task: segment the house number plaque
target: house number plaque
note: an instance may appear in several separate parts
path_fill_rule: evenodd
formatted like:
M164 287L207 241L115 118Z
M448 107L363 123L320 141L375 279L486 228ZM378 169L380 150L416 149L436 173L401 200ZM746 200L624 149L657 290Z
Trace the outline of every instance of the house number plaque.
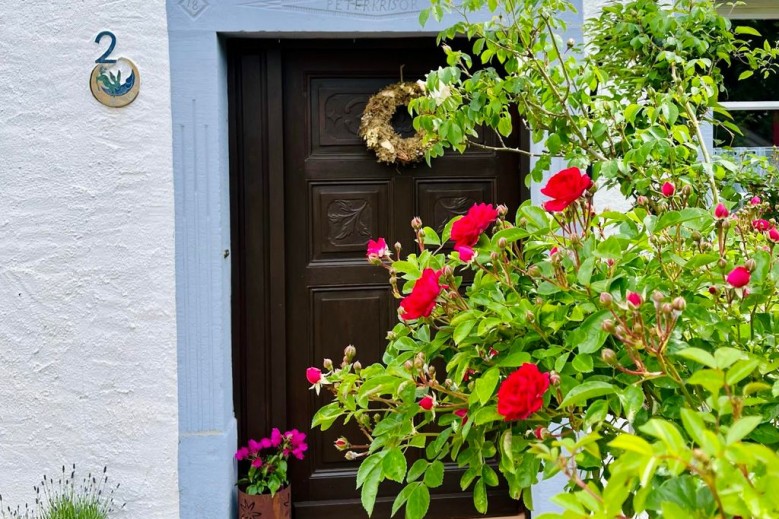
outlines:
M95 60L96 65L92 71L90 79L90 88L93 95L99 102L107 106L115 108L127 106L135 100L140 90L140 75L136 66L131 60L122 57L115 59L110 58L116 45L117 39L114 33L110 31L102 31L95 37L95 43L99 44L104 40L108 40L109 44L104 53Z

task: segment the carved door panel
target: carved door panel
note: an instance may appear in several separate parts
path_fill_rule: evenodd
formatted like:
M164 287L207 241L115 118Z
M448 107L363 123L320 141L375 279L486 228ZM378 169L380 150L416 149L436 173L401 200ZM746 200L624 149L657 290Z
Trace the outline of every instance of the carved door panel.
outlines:
M236 274L236 402L241 436L258 436L274 424L308 431L313 412L329 398L309 392L304 375L307 366L320 366L324 357L340 362L345 345L354 344L364 365L380 360L386 333L395 323L398 302L391 296L385 270L367 264L364 249L369 238L379 236L413 246L413 235L408 222L417 215L428 225L440 228L452 216L463 213L475 202L505 203L515 209L522 195L519 163L513 155L474 150L437 159L429 169L424 163L410 167L380 165L358 137L360 115L370 95L398 79L402 64L404 77L415 80L444 60L431 39L404 39L284 43L271 50L242 49L234 63L233 124L233 141L234 201L239 207L233 221L242 251ZM356 441L355 431L334 428L325 432L312 431L307 459L292 464L294 510L296 519L365 517L355 486L356 462L347 462L332 444L344 432ZM477 517L469 493L459 492L460 471L452 468L432 499L430 518ZM398 486L382 485L373 517L387 517ZM496 498L490 500L490 515L509 515L518 511L517 503ZM274 112L284 134L263 137L262 132L276 133Z

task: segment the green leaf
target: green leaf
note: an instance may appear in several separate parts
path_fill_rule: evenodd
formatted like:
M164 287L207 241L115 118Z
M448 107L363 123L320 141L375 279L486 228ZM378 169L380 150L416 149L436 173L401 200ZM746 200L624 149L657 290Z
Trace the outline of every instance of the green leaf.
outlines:
M759 361L755 359L749 359L736 362L727 372L725 379L728 385L734 385L736 384L751 374L759 365Z
M593 361L592 357L588 354L579 354L575 356L572 362L572 367L577 371L581 373L589 373L593 371Z
M724 369L728 368L737 361L747 358L746 352L728 347L721 347L714 351L714 356L717 368Z
M566 395L559 407L564 408L568 406L581 404L592 398L614 393L615 391L614 387L609 383L600 381L590 381L573 387Z
M632 423L636 416L643 406L644 400L644 393L641 386L630 385L624 388L618 395L623 407L625 416L628 421Z
M741 418L732 425L728 431L726 438L726 443L729 445L739 441L751 433L757 426L761 424L763 420L761 416L747 416Z
M343 414L343 412L338 401L334 401L318 409L313 418L312 419L312 427L320 427L321 430L324 431L330 428L337 418Z
M589 257L583 261L577 273L577 279L579 283L585 286L589 286L594 267L596 258L594 257Z
M565 341L567 346L572 349L577 348L580 353L587 354L591 354L597 352L605 342L609 335L601 329L602 324L610 315L609 310L603 310L591 315L586 319L575 329L566 336Z
M714 357L707 351L697 348L686 348L675 353L675 355L688 359L711 368L717 368L717 363Z
M402 451L396 447L386 451L382 464L382 472L386 478L401 483L406 474L407 466L406 459Z
M476 483L474 489L473 495L474 505L477 511L482 514L485 514L488 506L486 485L483 479L479 478Z
M650 419L647 423L639 427L641 431L660 440L670 449L678 454L685 449L686 444L679 430L672 424L660 419Z
M609 446L619 449L640 454L648 457L654 454L652 447L647 441L637 436L629 434L621 434L609 443Z
M475 319L470 319L459 323L456 327L453 334L453 339L456 345L460 345L469 335L473 328L477 322Z
M475 392L478 397L480 403L484 405L492 398L499 379L500 371L496 368L491 368L485 372L483 376L478 379L475 384Z
M706 445L706 439L703 432L707 429L704 422L697 412L686 408L681 408L680 413L683 427L696 444L702 446Z
M424 477L424 481L425 485L429 488L435 488L442 485L444 476L444 465L441 461L435 460L429 467L425 472Z
M430 502L430 496L428 488L423 483L414 483L414 487L409 494L406 504L406 519L422 519L427 513Z
M361 502L368 515L371 515L374 507L379 485L382 479L382 471L379 462L382 458L377 458L377 461L365 475L362 481L357 485L362 487L361 494ZM364 460L363 465L370 459L378 455L374 455ZM359 479L360 473L358 469L358 481ZM362 464L360 468L362 470Z
M735 26L734 33L738 35L750 35L754 36L761 37L760 32L756 29L752 27L748 26Z
M423 459L417 459L409 470L406 479L409 483L417 480L427 469L430 464L427 460Z

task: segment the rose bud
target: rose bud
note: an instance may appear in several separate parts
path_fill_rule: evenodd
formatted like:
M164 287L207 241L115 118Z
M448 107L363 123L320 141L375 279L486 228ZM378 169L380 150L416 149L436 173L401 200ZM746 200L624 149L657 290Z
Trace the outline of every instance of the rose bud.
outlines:
M361 364L359 361L355 361L353 365L353 368L356 374L360 374L359 373L362 368Z
M566 45L568 49L572 49L575 45L575 41L573 38L569 38L566 43Z
M344 437L339 437L334 443L335 446L337 450L342 451L348 449L352 446L351 445L348 440Z
M708 292L712 295L717 295L719 291L718 290L716 286L711 286L708 288Z
M601 304L607 308L611 306L613 302L613 298L610 293L606 292L602 292L600 295L600 300Z
M502 249L504 249L507 247L508 243L505 237L501 237L498 241L498 247Z
M561 382L561 378L559 374L555 371L551 371L550 373L549 371L549 381L552 386L558 386Z
M453 412L453 413L456 417L457 416L461 418L461 426L465 425L466 424L468 419L467 414L467 409L458 409Z
M327 370L332 370L333 368L333 362L331 359L327 358L325 358L323 362L323 367Z
M674 184L670 182L666 182L662 185L661 190L662 194L666 197L670 197L674 195L676 189Z
M716 218L721 219L727 218L730 214L728 209L721 203L719 203L716 207L714 211L714 214Z
M661 310L664 314L669 315L673 312L673 306L669 303L664 303L661 308Z
M434 366L430 365L428 368L428 374L432 377L434 377L436 373L436 370Z
M442 270L442 276L444 277L448 277L452 276L454 272L453 268L449 265L445 265Z
M397 334L393 331L389 331L386 336L386 339L389 341L393 341L397 339Z
M674 299L672 303L674 310L679 311L684 311L686 307L686 301L683 297L679 296Z
M620 324L615 327L614 333L619 337L623 337L625 336L626 330L624 326Z
M689 197L692 193L692 187L689 185L684 185L681 190L682 195L686 197Z
M724 268L726 267L728 263L726 259L724 258L720 258L718 261L718 265L720 268Z
M745 262L744 266L751 272L752 272L754 271L756 267L756 263L754 259L749 259Z
M531 265L527 270L527 274L531 277L537 277L541 275L541 271L539 267L535 265Z
M429 411L433 408L435 404L433 399L430 395L423 397L419 402L419 406L423 408L424 410Z
M609 319L605 319L602 323L601 326L602 330L608 333L613 333L615 330L615 324L613 320Z
M490 258L492 262L494 262L498 261L499 257L498 253L494 251L493 250L490 254Z
M692 239L696 242L700 242L702 239L702 234L698 231L693 231L691 235Z
M728 228L729 230L732 225L732 224L730 220L724 220L722 223L722 227L727 230Z
M496 207L496 211L499 217L504 217L508 214L508 208L505 204L501 204Z
M649 201L647 197L643 195L639 195L636 200L636 204L639 206L643 206L648 205Z
M416 230L417 230L421 229L423 225L421 219L418 217L414 217L411 221L411 227Z
M549 433L548 429L542 426L538 426L533 430L533 434L537 440L544 440L549 434Z
M758 205L761 203L761 199L759 197L755 196L756 197L751 198L750 203L752 205Z
M356 349L353 345L349 345L345 348L344 353L345 358L346 357L347 361L351 361L354 357L356 354Z
M527 321L532 323L533 322L535 321L535 315L533 312L529 311L527 311L525 316Z
M348 451L344 456L346 460L351 461L358 459L358 455L356 452L352 451Z
M407 360L404 364L404 369L407 371L411 371L414 367L413 363L409 360Z
M306 371L306 377L309 383L313 385L318 383L322 378L321 370L317 368L313 367L309 367Z
M736 288L741 288L745 286L749 283L751 277L750 272L746 267L742 266L737 266L727 275L726 279L727 283Z
M635 292L628 292L626 299L627 299L628 303L634 307L638 308L643 302L642 296Z
M758 231L763 232L767 231L773 227L770 222L764 219L757 219L752 222L753 228Z
M775 228L773 228L769 230L767 235L768 239L772 242L777 243L779 242L779 231Z
M613 267L615 263L615 262L612 258L608 258L606 262L609 267Z
M615 352L608 348L604 348L601 353L601 357L604 362L609 365L615 365L617 362L617 357Z
M660 303L665 299L665 295L661 292L657 290L653 292L652 297L653 301L656 303Z

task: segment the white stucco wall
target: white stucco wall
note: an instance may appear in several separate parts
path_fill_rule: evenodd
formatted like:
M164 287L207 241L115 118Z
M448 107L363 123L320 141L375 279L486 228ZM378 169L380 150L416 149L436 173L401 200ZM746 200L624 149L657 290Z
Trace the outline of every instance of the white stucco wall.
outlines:
M174 221L168 41L164 0L84 0L61 2L42 0L3 0L0 4L0 492L8 505L33 500L32 485L64 464L74 462L85 471L108 465L111 480L121 482L120 497L127 501L126 511L116 517L152 519L178 518L176 340L174 257ZM119 40L113 57L125 56L136 61L143 81L139 98L129 107L114 110L98 104L89 92L88 79L96 58L105 50L107 41L98 47L93 40L100 30L114 30Z

